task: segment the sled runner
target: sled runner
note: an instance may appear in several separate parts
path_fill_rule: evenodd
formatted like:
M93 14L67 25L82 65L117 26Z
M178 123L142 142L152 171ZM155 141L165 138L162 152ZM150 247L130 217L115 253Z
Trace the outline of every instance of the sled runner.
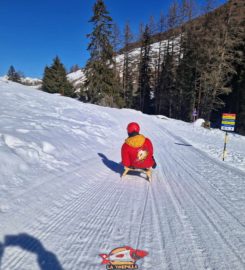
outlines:
M127 175L129 171L132 171L141 172L145 174L146 174L148 181L151 182L152 178L152 170L151 168L147 169L136 168L124 167L124 171L122 175L122 178Z

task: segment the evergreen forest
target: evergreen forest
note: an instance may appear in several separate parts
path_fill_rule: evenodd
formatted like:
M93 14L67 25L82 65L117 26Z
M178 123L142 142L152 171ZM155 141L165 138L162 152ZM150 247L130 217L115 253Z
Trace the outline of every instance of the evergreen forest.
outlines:
M245 0L230 0L220 7L215 7L212 0L205 0L205 4L201 11L197 11L194 0L179 0L173 1L166 14L160 13L158 18L150 17L148 23L140 24L138 33L132 33L130 23L126 22L122 31L113 20L103 0L96 0L92 12L92 16L89 22L92 27L91 33L87 33L89 58L84 68L80 69L77 64L71 68L70 72L82 71L85 78L77 90L67 78L67 73L64 66L58 56L54 58L52 66L45 66L42 84L42 90L51 93L59 93L66 96L77 98L82 101L109 107L136 109L148 114L164 115L168 117L190 122L198 118L202 118L211 123L211 127L220 128L222 113L236 113L236 132L245 135ZM20 83L20 74L11 66L8 72L8 79Z

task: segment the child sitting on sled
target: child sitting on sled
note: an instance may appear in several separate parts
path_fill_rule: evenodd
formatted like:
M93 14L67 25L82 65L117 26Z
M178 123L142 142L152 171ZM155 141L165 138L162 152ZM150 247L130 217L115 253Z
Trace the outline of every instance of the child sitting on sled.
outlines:
M128 137L125 142L122 146L121 153L122 159L122 163L124 167L124 172L122 176L124 176L131 170L139 169L144 170L149 180L150 180L151 176L151 170L156 167L156 163L153 156L153 146L151 141L147 138L141 134L139 134L140 128L139 124L135 122L131 122L133 123L129 123L127 127Z

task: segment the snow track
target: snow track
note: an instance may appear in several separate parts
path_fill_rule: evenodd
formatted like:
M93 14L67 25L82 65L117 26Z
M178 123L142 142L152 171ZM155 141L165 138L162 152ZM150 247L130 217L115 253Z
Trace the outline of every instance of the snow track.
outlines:
M98 257L99 253L108 252L118 246L129 245L135 248L144 249L150 251L148 257L138 263L141 269L226 269L239 270L245 268L244 215L244 206L241 193L243 182L242 176L218 166L191 147L183 146L187 159L183 159L183 150L173 153L172 146L178 148L180 145L170 145L176 140L167 134L164 147L164 153L157 156L158 168L154 173L153 180L151 184L143 177L130 175L121 180L119 176L111 171L97 158L96 173L91 161L58 177L44 181L39 186L26 191L22 196L17 206L19 212L13 217L9 216L1 226L1 232L4 227L8 236L9 226L12 226L12 231L26 232L30 235L44 242L48 249L54 251L63 269L103 269ZM14 253L8 252L12 247L7 247L3 258L2 269L21 269L30 270L35 268L29 258L29 253L20 249ZM37 243L27 237L23 240L30 250L36 250ZM223 176L223 181L215 176L229 171L229 178ZM198 172L193 161L202 166L202 170ZM47 269L60 269L53 261L54 265ZM228 179L236 179L236 187L232 182ZM32 204L28 205L28 199Z
M168 193L174 206L173 210L179 218L179 222L174 222L173 226L183 224L176 232L184 232L182 240L186 238L186 247L182 246L186 252L186 262L190 257L199 261L195 268L193 264L183 266L179 268L175 265L174 269L244 269L245 265L245 225L243 213L245 209L243 192L245 175L241 172L233 171L218 164L192 147L183 144L183 150L179 151L172 148L181 147L174 143L176 137L164 132L169 135L168 142L164 147L165 151L165 157L163 158L160 172L162 175L161 179L165 179L165 188L168 188ZM184 259L185 255L182 249L178 252ZM230 193L231 185L233 190L232 194ZM182 248L179 244L177 248ZM190 243L193 244L191 249ZM172 141L172 146L169 142Z
M44 119L38 108L38 97L36 97L36 110L38 117L44 121L33 134L30 126L25 126L26 133L11 132L11 120L18 116L12 112L11 119L3 112L8 120L6 128L0 126L0 148L5 151L8 158L17 164L21 161L21 170L14 166L16 175L10 174L0 179L0 189L2 196L0 203L0 270L102 270L107 268L101 262L100 253L109 253L112 249L126 245L134 248L148 251L149 255L136 262L141 270L240 270L245 269L245 172L213 159L184 140L180 134L177 135L161 120L126 110L120 111L114 110L115 116L110 118L111 109L95 107L100 113L95 114L93 105L81 111L79 106L74 113L75 120L62 116L62 109L66 102L62 99L62 106L56 109L59 113L58 118L48 118L46 111ZM120 158L120 147L125 135L124 130L127 123L133 118L145 127L143 132L153 140L158 167L153 173L153 179L150 184L142 174L131 173L122 180L120 176L121 168L118 162ZM24 165L28 139L36 137L40 138L31 145L41 153L44 148L49 152L48 160L44 154L42 164ZM45 162L57 160L71 165L60 169L60 163L52 163L52 169L43 167ZM94 118L98 135L101 127L103 136L90 138ZM86 122L86 126L76 118L86 113L90 114L90 120ZM57 128L57 137L53 141L47 136L51 132L54 136ZM69 99L67 107L72 109L72 104L78 104ZM77 140L78 144L68 149L73 140ZM21 150L22 156L16 156L17 146ZM117 132L112 132L106 137L112 126ZM15 145L20 140L25 147ZM54 157L54 148L60 150ZM64 129L68 134L63 141ZM81 152L73 152L77 147L78 151L82 147ZM27 119L23 111L22 118ZM24 93L21 101L25 101ZM115 127L116 120L120 123Z

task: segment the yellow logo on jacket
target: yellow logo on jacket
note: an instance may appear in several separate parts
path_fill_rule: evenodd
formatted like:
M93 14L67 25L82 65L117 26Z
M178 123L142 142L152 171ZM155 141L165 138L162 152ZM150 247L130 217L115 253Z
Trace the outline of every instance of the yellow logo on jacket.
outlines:
M144 150L139 150L137 154L137 160L139 161L143 161L147 158L148 154L148 151Z

